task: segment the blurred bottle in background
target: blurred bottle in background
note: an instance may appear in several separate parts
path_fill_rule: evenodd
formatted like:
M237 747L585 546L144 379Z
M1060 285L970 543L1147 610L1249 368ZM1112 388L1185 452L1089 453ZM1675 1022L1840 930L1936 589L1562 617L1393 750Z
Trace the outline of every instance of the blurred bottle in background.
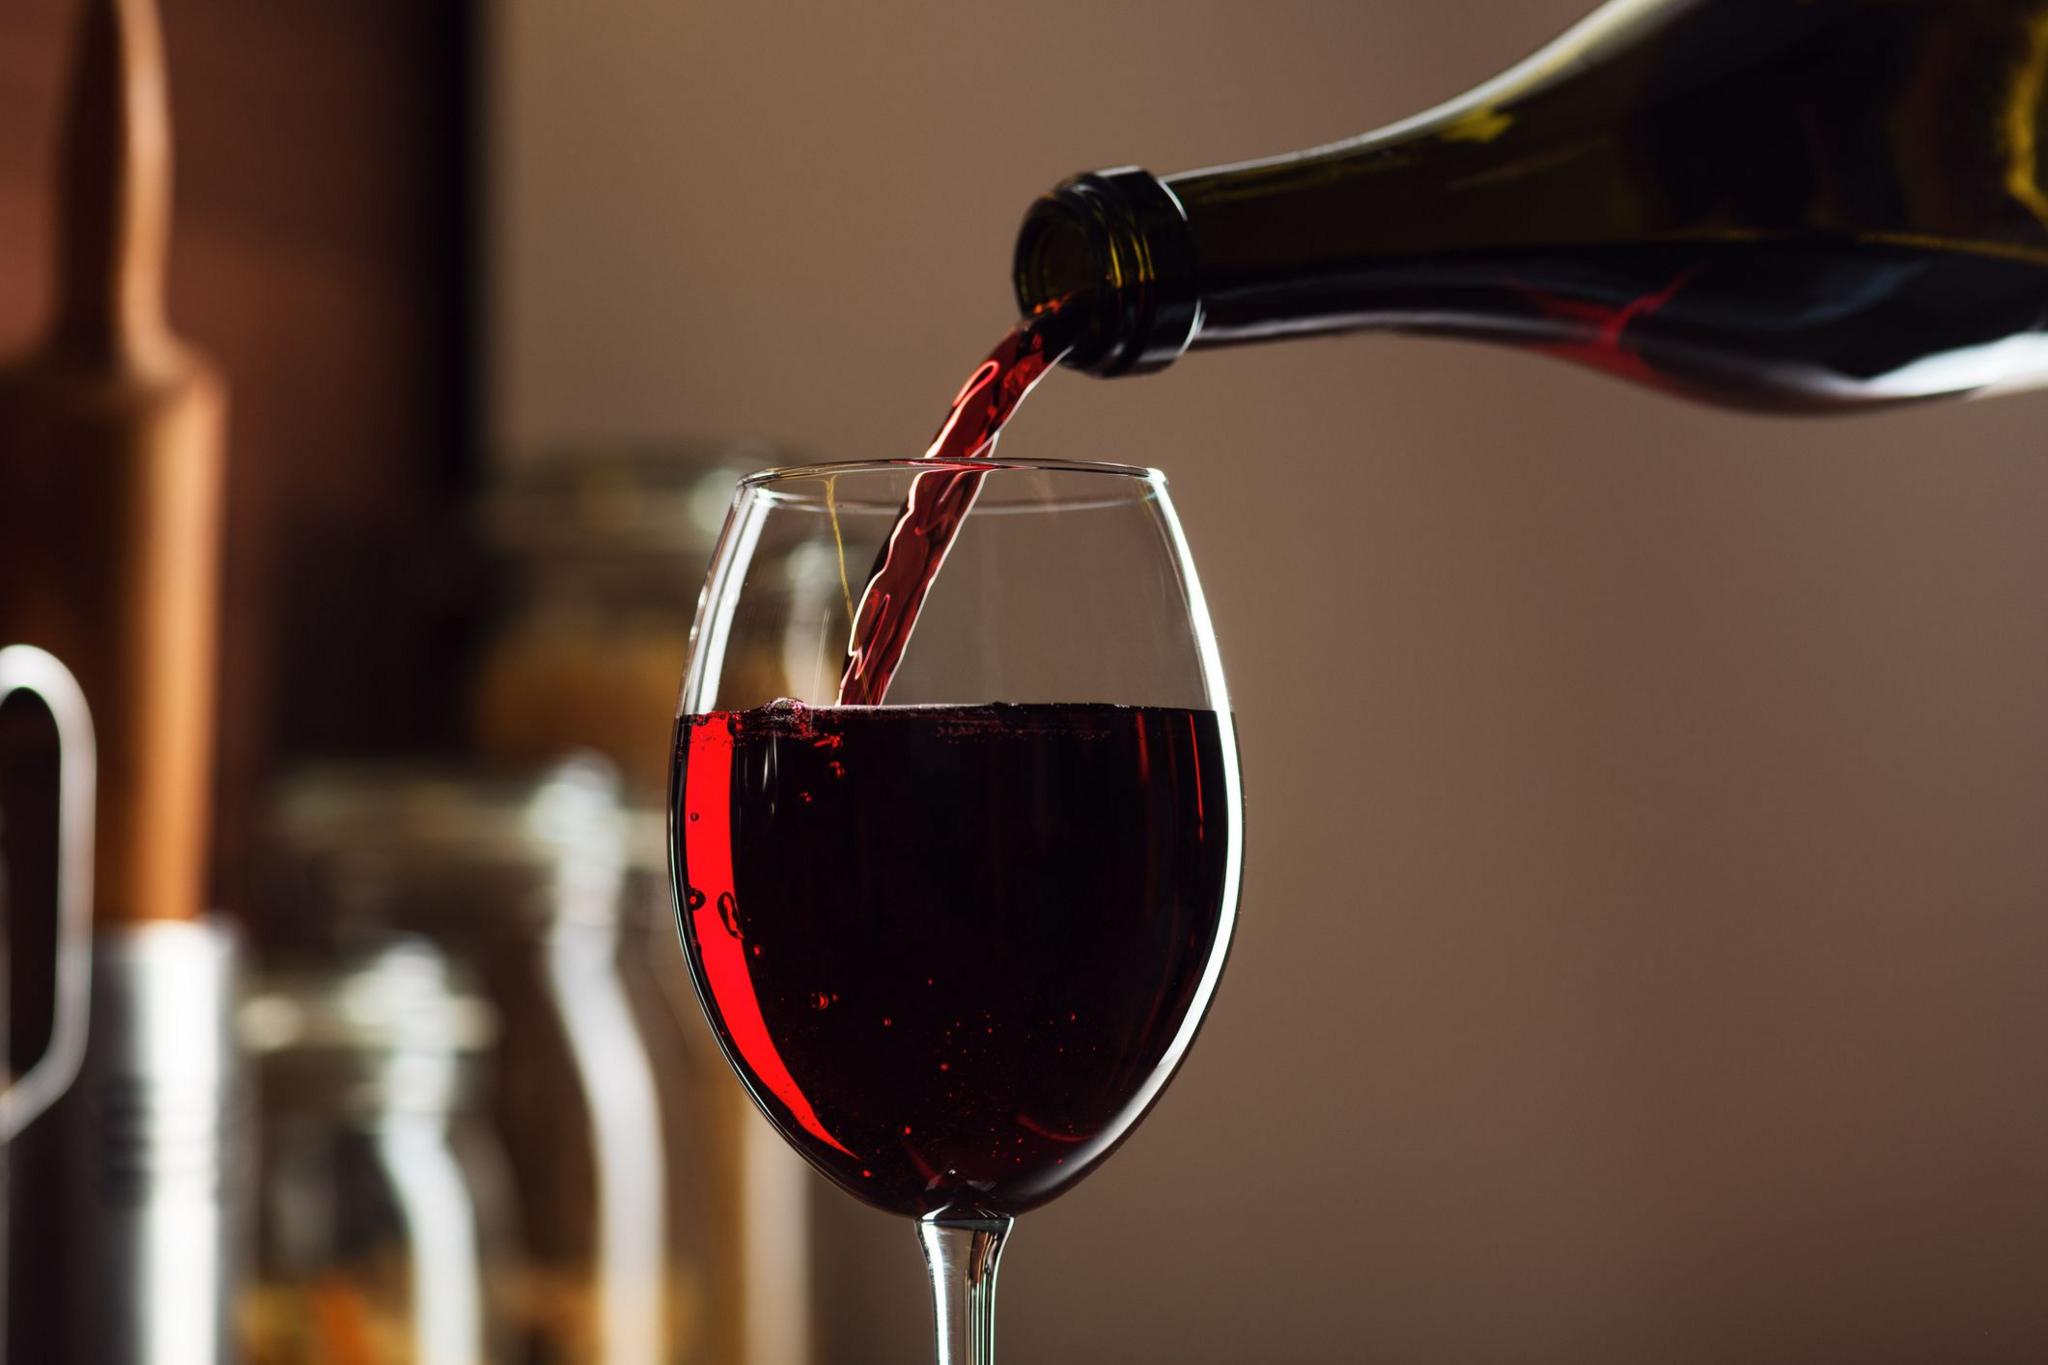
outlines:
M707 1359L758 1365L805 1365L811 1354L807 1171L761 1122L717 1051L694 996L676 937L663 826L675 700L710 553L740 474L789 460L771 447L684 443L640 448L566 450L505 464L481 511L504 595L474 678L472 716L476 751L502 761L538 764L580 747L600 753L616 765L631 813L620 925L629 989L634 992L666 1105L688 1113L708 1172L692 1226L714 1251L707 1259L705 1340L714 1346ZM763 656L730 665L777 672L782 660Z
M722 1159L720 1112L696 1101L701 1087L690 1055L659 1042L675 1029L655 983L628 984L649 969L645 947L621 942L625 890L652 879L630 875L632 819L608 764L588 757L564 761L529 777L482 777L471 771L394 766L309 770L282 785L268 819L274 856L266 923L282 939L346 945L396 931L419 932L476 975L502 1023L491 1072L490 1120L507 1154L520 1215L521 1241L509 1290L509 1311L524 1349L512 1359L542 1365L685 1365L733 1359L718 1229L740 1180Z
M268 963L238 1011L238 1037L252 1060L260 1098L260 1164L255 1265L237 1316L249 1365L470 1365L511 1359L514 1335L507 1270L516 1242L513 1193L504 1156L484 1099L498 1017L471 980L423 940L397 938L383 944Z

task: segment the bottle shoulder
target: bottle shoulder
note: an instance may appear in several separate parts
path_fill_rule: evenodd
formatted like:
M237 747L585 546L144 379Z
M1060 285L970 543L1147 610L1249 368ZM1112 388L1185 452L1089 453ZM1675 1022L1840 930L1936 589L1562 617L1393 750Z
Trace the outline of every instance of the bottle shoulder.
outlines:
M1311 256L1331 250L1436 251L1501 244L1582 246L1631 241L1782 239L1841 236L2048 257L2048 14L2023 0L1725 0L1618 0L1502 76L1438 108L1367 135L1292 155L1182 174L1167 179L1216 257L1241 252L1252 234ZM1310 225L1306 231L1273 232L1276 213Z

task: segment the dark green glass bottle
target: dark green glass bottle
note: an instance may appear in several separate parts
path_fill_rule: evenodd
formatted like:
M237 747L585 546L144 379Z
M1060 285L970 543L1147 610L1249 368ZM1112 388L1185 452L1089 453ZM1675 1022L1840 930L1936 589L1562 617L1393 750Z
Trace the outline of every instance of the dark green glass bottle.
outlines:
M1160 368L1188 349L1358 328L1469 337L1527 347L1710 401L1763 409L1834 410L2048 381L2048 0L1614 0L1528 61L1449 105L1355 140L1291 156L1159 178L1132 168L1077 177L1040 199L1026 216L1017 247L1016 290L1027 314L1062 301L1081 340L1065 363L1104 376Z

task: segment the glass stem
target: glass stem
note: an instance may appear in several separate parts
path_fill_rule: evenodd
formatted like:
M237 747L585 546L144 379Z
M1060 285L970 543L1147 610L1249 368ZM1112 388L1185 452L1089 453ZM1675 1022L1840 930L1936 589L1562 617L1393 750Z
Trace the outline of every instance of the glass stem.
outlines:
M937 1365L994 1365L993 1327L997 1270L1000 1254L1013 1221L1009 1216L965 1217L938 1215L919 1220L919 1234L930 1276L935 1318Z

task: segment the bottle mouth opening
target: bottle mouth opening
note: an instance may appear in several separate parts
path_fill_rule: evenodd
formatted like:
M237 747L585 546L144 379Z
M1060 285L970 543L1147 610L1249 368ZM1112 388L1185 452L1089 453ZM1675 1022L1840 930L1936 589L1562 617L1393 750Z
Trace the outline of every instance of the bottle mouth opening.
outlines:
M1159 179L1135 167L1077 176L1039 199L1025 215L1015 251L1014 282L1019 307L1029 316L1056 306L1079 314L1066 365L1103 376L1156 370L1172 362L1186 349L1199 323L1199 294L1194 281L1192 245L1185 214L1177 198Z
M1114 346L1114 285L1111 279L1116 252L1106 224L1057 191L1037 202L1021 224L1015 255L1015 292L1021 312L1033 317L1055 307L1071 311L1076 320L1073 342L1065 363L1088 370Z

